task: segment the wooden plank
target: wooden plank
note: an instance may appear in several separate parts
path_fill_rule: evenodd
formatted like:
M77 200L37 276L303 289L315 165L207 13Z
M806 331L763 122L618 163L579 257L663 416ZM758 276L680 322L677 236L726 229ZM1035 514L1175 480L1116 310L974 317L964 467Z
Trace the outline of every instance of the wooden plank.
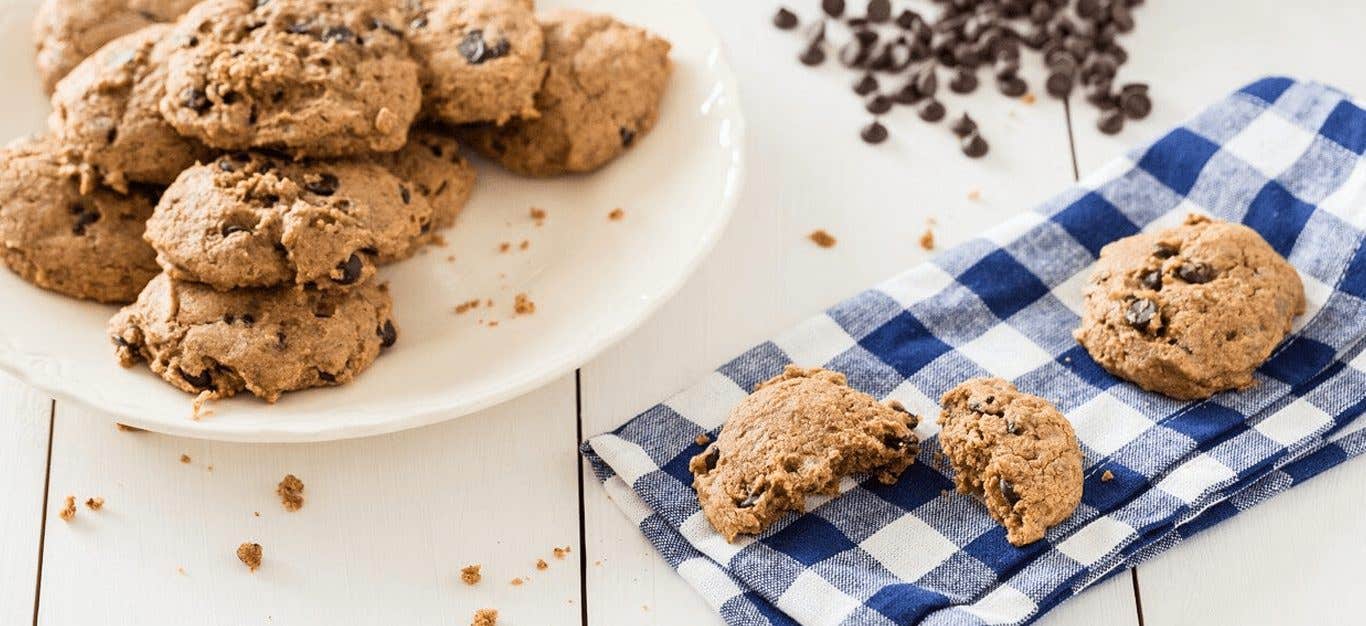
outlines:
M81 510L71 524L49 516L40 611L40 624L357 624L361 623L466 624L477 607L497 607L509 624L570 624L579 622L578 518L575 392L572 376L506 405L433 427L370 439L306 445L249 445L214 443L116 431L106 418L61 404L57 410L51 481L53 501L66 494L107 499L103 511ZM274 491L284 474L294 473L306 483L304 508L286 513ZM252 573L234 556L238 544L249 540L263 545L264 563ZM481 562L485 580L473 588L459 582L460 567ZM569 545L570 558L555 559L551 548ZM547 560L548 570L537 570L536 559ZM522 586L509 584L515 576L527 580Z
M50 422L52 401L6 374L0 374L0 499L0 624L28 624L32 619L39 561Z
M750 127L749 178L735 220L714 253L684 289L639 331L582 370L584 434L604 432L689 384L735 354L858 291L930 257L916 244L930 217L938 221L935 232L939 247L949 247L1043 200L1074 179L1063 107L1043 98L1031 106L984 89L969 98L948 98L950 112L970 111L993 146L989 157L979 162L962 157L948 128L920 123L910 110L900 109L886 119L893 138L877 148L861 144L856 133L869 117L847 87L852 77L831 65L813 70L796 64L797 37L766 27L772 5L705 0L701 3L721 32L743 86ZM595 484L585 486L589 624L695 625L720 622L712 610L671 570ZM1089 624L1135 616L1133 596L1125 576L1069 603L1040 622L1047 624ZM805 239L816 228L828 229L839 241L833 249L820 249ZM1038 82L1039 68L1026 63L1026 72Z
M1292 623L1357 624L1366 612L1366 600L1359 592L1359 569L1366 552L1359 539L1366 526L1352 504L1361 496L1366 466L1354 461L1255 508L1140 568L1143 613L1147 626L1199 622L1203 624ZM1121 72L1121 80L1150 81L1155 104L1152 116L1139 123L1131 123L1119 136L1106 136L1095 130L1095 110L1087 105L1074 106L1074 134L1082 176L1141 141L1154 137L1235 89L1262 76L1279 74L1322 81L1366 98L1366 76L1355 61L1366 52L1359 26L1366 22L1366 4L1316 0L1296 4L1292 10L1269 0L1212 0L1196 3L1164 1L1151 2L1136 11L1138 29L1121 41L1131 51L1131 61Z

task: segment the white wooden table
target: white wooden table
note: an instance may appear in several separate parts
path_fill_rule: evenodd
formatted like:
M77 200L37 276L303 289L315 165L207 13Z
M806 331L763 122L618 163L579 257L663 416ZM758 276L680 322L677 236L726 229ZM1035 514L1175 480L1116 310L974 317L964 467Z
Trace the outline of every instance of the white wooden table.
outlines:
M766 25L775 5L767 1L701 0L728 44L742 85L752 132L750 174L736 219L711 258L675 299L634 335L570 376L506 405L426 429L360 441L282 446L222 444L116 431L107 417L55 402L7 378L0 378L0 624L465 624L477 607L498 607L507 625L698 625L720 621L651 549L584 470L575 452L581 437L612 428L757 341L929 255L915 243L930 217L940 246L948 246L1035 204L1127 147L1164 129L1243 83L1270 72L1315 78L1366 96L1366 3L1330 0L1289 3L1266 0L1151 1L1137 13L1139 28L1123 42L1134 54L1122 77L1153 83L1154 116L1113 139L1097 133L1090 107L1067 108L1046 96L1029 106L982 90L965 102L993 145L990 158L975 163L961 157L946 128L922 125L906 110L891 117L893 140L873 150L855 138L866 117L847 88L848 76L829 66L813 72L794 63L796 39ZM1366 495L1366 462L1351 462L1069 602L1041 620L1041 624L1359 624L1366 621L1360 572L1366 553L1360 503ZM286 514L272 490L284 473L298 474L307 484L305 508ZM107 499L102 512L81 509L71 524L56 515L67 494ZM249 539L265 546L264 566L250 575L233 555L236 545ZM481 562L485 581L474 588L459 583L459 567ZM817 249L804 236L819 227L840 239L834 249ZM573 546L568 559L553 559L552 546ZM815 1L785 0L808 12Z

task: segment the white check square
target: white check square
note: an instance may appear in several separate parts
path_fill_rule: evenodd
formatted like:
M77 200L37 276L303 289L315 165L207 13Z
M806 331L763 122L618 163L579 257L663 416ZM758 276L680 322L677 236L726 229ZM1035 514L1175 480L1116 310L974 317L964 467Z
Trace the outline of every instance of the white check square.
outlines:
M1080 440L1099 454L1110 455L1132 441L1153 426L1154 422L1132 407L1109 394L1104 392L1074 410L1068 415Z
M902 581L915 581L934 569L957 552L958 548L954 543L914 515L906 514L882 528L861 542L860 547Z
M1176 497L1189 504L1193 503L1209 488L1217 484L1234 478L1236 473L1212 457L1202 453L1171 472L1157 484L1157 488Z
M1001 585L973 604L965 607L966 611L976 616L985 623L990 625L1009 624L1021 621L1033 613L1038 608L1036 603L1023 593L1008 585Z
M904 308L909 308L940 293L954 283L955 278L933 263L924 263L889 280L878 286L878 289L893 299Z
M1002 378L1013 380L1037 368L1051 360L1051 356L1031 340L1008 324L1002 323L996 325L982 335L964 345L958 347L959 352L980 365L988 371Z
M1284 446L1292 445L1331 423L1332 419L1328 414L1303 398L1298 398L1287 406L1277 411L1257 424L1254 428L1263 435Z
M1355 227L1366 229L1366 160L1359 160L1346 182L1335 191L1319 203L1319 209L1332 213Z
M777 600L776 606L795 620L803 624L835 625L840 623L860 605L859 601L838 589L810 570L806 570L796 578Z
M1334 289L1304 272L1298 272L1304 288L1306 300L1306 308L1305 313L1293 319L1292 332L1299 332L1309 323L1334 293Z
M807 367L824 365L855 345L855 341L829 316L822 314L810 318L773 340L774 344L782 350L794 364Z
M1255 168L1268 178L1275 178L1291 167L1307 150L1315 139L1314 133L1288 121L1278 114L1270 113L1259 116L1223 146L1225 150Z
M718 372L712 372L699 382L666 401L666 405L683 417L693 422L706 430L710 430L724 423L731 409L748 395L748 391L742 389L728 377Z
M1105 515L1092 521L1057 546L1058 550L1087 568L1096 563L1110 553L1126 539L1134 535L1136 530L1126 524Z

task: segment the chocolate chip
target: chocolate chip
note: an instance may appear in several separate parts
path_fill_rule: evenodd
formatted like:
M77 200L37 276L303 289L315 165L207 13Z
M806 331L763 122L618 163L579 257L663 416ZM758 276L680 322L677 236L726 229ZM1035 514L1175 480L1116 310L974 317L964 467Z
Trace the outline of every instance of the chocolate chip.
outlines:
M977 130L977 125L966 112L960 117L954 121L951 127L951 131L958 137L965 137Z
M202 390L211 389L213 385L212 375L209 369L205 369L196 375L192 375L178 366L177 370L182 380L194 388Z
M752 492L743 500L736 505L740 508L748 508L753 507L767 490L766 486L762 486Z
M853 83L852 90L859 95L865 95L877 91L879 85L877 79L870 74L865 74Z
M821 6L823 11L832 18L838 18L842 16L845 10L845 0L822 0Z
M627 148L631 147L636 137L636 133L634 130L624 127L619 127L619 138L622 146Z
M1215 276L1215 272L1209 265L1198 262L1187 262L1181 264L1176 271L1177 276L1186 282L1194 284L1202 284L1211 281Z
M914 439L912 434L910 438L903 438L893 433L890 433L882 436L881 440L884 446L889 449L899 451L905 449L910 445L914 445Z
M873 23L881 23L889 21L891 17L891 5L890 0L869 0L867 4L866 18Z
M1073 78L1070 72L1064 72L1057 71L1049 73L1045 83L1045 90L1051 95L1058 98L1066 98L1070 93L1074 86Z
M371 23L371 30L378 29L400 38L404 37L404 32L400 29L379 18L372 18Z
M294 34L309 34L312 30L312 24L306 20L289 24L285 29L287 33Z
M703 457L703 461L705 472L709 472L715 469L719 460L719 448L713 447L707 451Z
M911 30L921 19L919 15L914 10L906 9L899 13L895 19L895 24L899 27L906 30Z
M843 45L839 50L837 57L840 63L845 66L851 68L859 68L866 67L871 53L871 48L856 37Z
M97 211L93 210L85 211L78 214L73 224L72 229L73 234L80 236L85 234L88 226L99 221L101 216Z
M946 114L946 110L943 104L936 100L932 99L928 99L918 106L918 114L921 119L928 122L937 122L943 119Z
M318 370L318 376L322 381L330 383L335 383L337 379L335 375L322 370Z
M1021 430L1019 426L1015 421L1010 419L1006 419L1006 432L1011 435L1016 435L1020 434Z
M924 97L933 97L937 90L937 77L935 72L933 66L927 66L914 77L914 82L917 93Z
M242 315L240 319L245 326L250 327L254 325L256 321L255 316L249 313L247 313Z
M894 102L905 105L915 104L923 99L916 88L913 81L908 81L905 85L892 95Z
M1124 114L1118 109L1111 109L1103 111L1097 121L1097 128L1102 132L1106 134L1113 135L1118 133L1123 129L1124 121Z
M333 174L324 172L315 176L311 175L305 178L304 188L310 192L322 196L332 196L338 189L340 182L338 178Z
M824 62L826 57L825 53L818 44L809 46L800 54L798 58L804 65L811 66L815 66Z
M326 300L321 300L316 303L313 309L313 313L316 318L324 319L332 317L335 313L336 307L333 302Z
M196 112L201 114L207 111L211 108L212 104L204 91L194 88L188 88L182 92L182 105Z
M381 340L381 348L387 348L392 347L396 342L398 338L397 331L392 321L387 321L377 329L377 333Z
M1160 259L1164 259L1172 257L1179 253L1179 248L1173 247L1169 244L1163 243L1159 243L1154 246L1153 256Z
M411 193L409 189L405 186L400 186L400 196L404 204L409 204L411 201Z
M950 90L958 94L967 94L976 90L979 85L979 81L976 75L970 71L960 70L955 75L948 83Z
M1018 97L1022 96L1028 91L1028 87L1025 81L1017 76L1009 76L1002 78L998 78L997 83L998 90L1004 95L1008 97Z
M982 138L980 134L974 131L961 139L961 149L964 154L971 158L980 158L986 155L989 151L989 147L986 141Z
M1156 291L1161 290L1162 286L1162 274L1161 270L1153 270L1143 274L1140 279L1140 282L1149 289Z
M1146 92L1140 91L1130 93L1122 92L1119 97L1120 108L1129 119L1139 120L1148 116L1152 108L1152 102Z
M364 266L362 259L354 253L345 261L337 265L337 269L342 272L342 276L334 280L339 284L346 285L354 284L360 279Z
M1002 497L1006 500L1009 505L1013 506L1018 502L1020 498L1012 484L1004 478L999 478L998 487Z
M1129 303L1125 311L1124 316L1125 321L1132 326L1141 330L1146 328L1157 314L1158 309L1156 303L1149 299L1137 299Z
M874 120L861 130L860 136L864 142L871 144L880 144L888 138L888 130L879 122Z
M865 101L865 109L870 113L877 115L881 115L891 110L893 104L890 98L881 94L873 94Z
M780 7L772 19L773 25L782 30L790 30L798 26L799 22L797 15L785 7Z
M484 38L482 29L475 29L468 32L457 46L457 49L470 64L477 65L489 60L506 56L510 50L510 46L506 38L493 45L489 45Z
M249 228L245 226L233 224L229 224L222 227L221 232L221 237L226 238L237 233L247 233L251 232Z
M345 26L336 25L328 27L323 31L322 40L328 42L349 43L357 40L356 34L350 29Z

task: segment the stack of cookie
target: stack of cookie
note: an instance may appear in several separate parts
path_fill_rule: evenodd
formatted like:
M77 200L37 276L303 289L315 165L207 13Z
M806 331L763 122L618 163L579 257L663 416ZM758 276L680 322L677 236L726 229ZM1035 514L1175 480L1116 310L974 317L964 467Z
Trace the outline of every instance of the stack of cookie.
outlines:
M245 390L273 402L284 391L348 383L397 340L390 295L376 278L378 267L410 257L458 218L476 181L473 167L461 156L458 136L512 171L535 177L591 172L621 155L653 127L671 69L668 42L607 16L568 11L537 17L529 0L206 0L201 2L130 0L47 0L38 17L39 69L53 92L48 134L18 140L0 153L0 258L24 279L52 291L105 303L130 303L109 324L121 362L147 361L155 373L182 390L221 398Z

